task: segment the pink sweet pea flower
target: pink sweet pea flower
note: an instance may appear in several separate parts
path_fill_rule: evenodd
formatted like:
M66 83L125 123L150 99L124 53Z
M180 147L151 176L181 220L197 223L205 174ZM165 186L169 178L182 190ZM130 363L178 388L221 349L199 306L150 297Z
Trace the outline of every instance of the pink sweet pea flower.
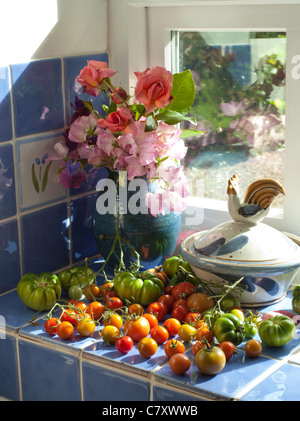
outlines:
M107 128L109 130L114 133L117 133L123 131L131 120L132 120L132 115L129 109L122 107L118 107L116 111L109 114L106 119L102 118L101 117L98 121L98 125L103 128Z
M69 134L69 139L74 142L81 143L85 142L87 140L87 136L94 134L94 131L97 126L97 119L94 114L91 114L87 116L82 116L78 118L71 124Z
M183 131L173 126L171 126L161 121L160 121L156 130L156 134L157 140L155 146L157 153L161 158L167 155L173 158L178 160L183 159L187 152L187 148L184 143L184 140L180 138L180 134L181 135Z
M83 171L80 170L80 163L78 162L73 163L72 159L70 159L66 162L66 166L59 175L59 183L63 185L66 188L79 188L86 177Z
M83 87L83 91L91 95L96 96L99 94L99 87L103 81L103 79L112 77L116 72L108 68L106 62L102 62L93 60L89 60L87 65L81 70L79 75L75 80L80 83Z
M136 100L144 105L146 109L146 113L148 114L158 108L162 108L169 104L172 99L171 94L173 79L173 75L163 67L156 66L141 72L135 72L137 79L137 83L135 89L135 96Z

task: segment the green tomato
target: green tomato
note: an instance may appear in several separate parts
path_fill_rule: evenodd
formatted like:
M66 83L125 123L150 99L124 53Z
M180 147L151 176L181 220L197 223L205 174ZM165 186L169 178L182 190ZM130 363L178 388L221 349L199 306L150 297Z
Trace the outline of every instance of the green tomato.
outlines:
M239 298L233 295L226 295L225 297L221 299L220 304L221 309L226 312L226 311L230 311L232 308L233 307L240 307L240 302Z
M281 315L277 315L262 322L259 327L259 335L263 343L268 346L273 347L279 347L284 345L288 343L295 336L296 330L295 324L293 320L287 316Z
M121 272L117 274L114 280L114 289L122 301L127 301L138 303L144 306L148 305L152 302L157 301L162 292L164 288L164 283L154 274L150 272L146 271L141 273L135 274L128 272Z
M79 285L83 287L88 284L91 279L95 276L94 272L91 268L83 266L76 266L62 271L58 274L58 276L60 281L63 288L67 291L68 291L71 286L75 285Z
M19 282L17 286L17 292L19 297L24 304L28 307L34 310L38 311L42 311L49 310L56 302L60 298L61 292L61 284L59 279L56 275L52 273L44 272L45 273L37 274L29 273L24 275Z
M167 273L168 277L171 278L177 273L180 267L182 267L187 271L192 273L193 272L191 267L190 264L183 259L179 256L172 256L164 261L163 266L163 271Z
M300 295L299 295L292 297L292 308L295 313L300 314Z
M232 342L235 346L239 345L244 339L245 336L244 331L243 323L238 317L231 313L226 313L217 319L214 325L213 330L217 339L220 343L224 341L228 341Z
M245 336L247 339L251 339L255 337L258 332L258 328L257 327L254 323L245 323L244 328Z
M80 300L83 294L82 290L80 286L81 285L73 285L69 288L68 293L70 299Z
M295 285L293 290L292 293L292 297L300 296L300 285Z

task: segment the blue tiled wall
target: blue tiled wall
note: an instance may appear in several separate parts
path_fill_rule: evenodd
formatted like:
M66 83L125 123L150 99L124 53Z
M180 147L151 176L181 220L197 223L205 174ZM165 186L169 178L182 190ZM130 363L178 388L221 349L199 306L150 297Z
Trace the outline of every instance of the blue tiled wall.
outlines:
M45 169L44 158L52 150L54 143L63 138L63 134L70 121L72 113L71 103L74 103L76 93L74 87L75 78L90 59L109 62L107 54L95 54L87 56L61 57L5 66L0 68L0 267L0 294L15 288L22 274L27 272L54 271L98 254L97 247L93 237L91 221L91 212L96 200L95 187L98 179L105 173L101 169L95 174L78 190L65 191L56 181L56 174L53 168L46 190L38 193L34 190L31 173L32 169L41 177ZM102 100L100 96L93 98L84 94L79 94L80 99L92 100L98 111L102 110ZM44 106L50 109L45 118L41 118Z

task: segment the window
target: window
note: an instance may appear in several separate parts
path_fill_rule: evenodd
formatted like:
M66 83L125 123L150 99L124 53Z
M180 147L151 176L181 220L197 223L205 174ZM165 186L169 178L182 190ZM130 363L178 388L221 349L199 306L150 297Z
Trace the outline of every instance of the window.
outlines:
M232 0L188 1L180 0L169 2L160 1L110 0L110 43L112 63L116 69L119 63L125 66L119 72L129 80L128 86L134 86L135 80L131 78L134 71L157 65L163 65L171 70L181 42L177 34L191 33L214 34L230 36L247 35L248 40L261 39L261 34L273 33L279 44L284 41L286 48L285 115L285 139L283 167L283 181L287 193L284 199L282 209L273 209L266 221L279 229L300 235L300 219L299 215L300 197L300 167L299 163L300 149L299 119L300 113L300 26L298 17L300 13L300 0L285 1L277 0ZM195 198L191 200L190 212L193 207L204 207L204 220L199 220L196 228L205 229L229 219L226 202L205 197ZM113 16L123 7L122 21ZM218 182L226 191L227 179ZM124 58L126 47L128 52L128 65ZM232 49L237 49L236 42L231 40ZM218 39L214 39L210 45L216 47ZM174 42L174 36L177 37L177 46ZM242 180L244 174L239 174ZM226 51L224 45L222 52ZM127 15L127 21L123 18Z

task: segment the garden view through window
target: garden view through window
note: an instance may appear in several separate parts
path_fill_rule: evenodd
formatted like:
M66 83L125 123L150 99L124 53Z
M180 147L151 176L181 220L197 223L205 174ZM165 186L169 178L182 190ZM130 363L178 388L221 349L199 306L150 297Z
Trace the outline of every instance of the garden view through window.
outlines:
M260 178L273 178L284 184L285 104L286 33L281 32L251 32L247 31L225 32L216 31L197 32L172 31L172 72L191 69L196 88L195 101L190 113L197 121L197 128L203 134L185 139L188 150L184 163L186 175L191 179L202 179L205 198L221 200L227 200L227 180L235 173L239 175L241 195L243 197L247 186L253 181ZM279 196L275 199L273 207L283 208L283 198ZM196 128L189 123L185 122L181 128Z

